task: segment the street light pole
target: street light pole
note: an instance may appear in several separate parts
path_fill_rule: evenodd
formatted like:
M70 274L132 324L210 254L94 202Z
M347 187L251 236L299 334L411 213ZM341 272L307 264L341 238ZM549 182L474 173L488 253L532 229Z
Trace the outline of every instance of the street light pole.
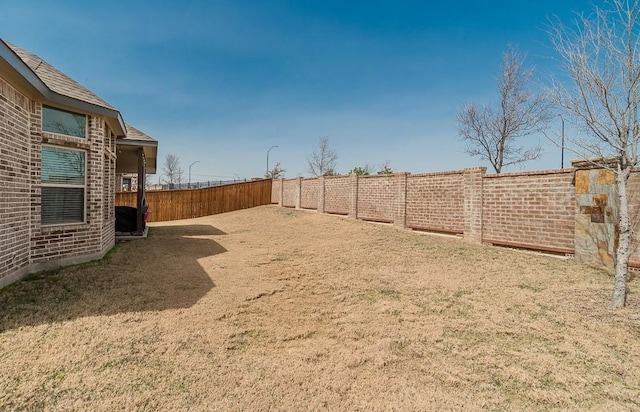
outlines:
M561 119L562 124L561 135L561 168L564 169L564 157L565 137L565 123L562 114L558 114L558 115Z
M194 161L189 165L189 169L188 184L188 188L190 188L191 178L191 167L195 164L201 162L199 161Z
M269 169L269 152L274 148L280 147L277 145L273 145L267 150L266 155L266 170L265 177L268 177Z

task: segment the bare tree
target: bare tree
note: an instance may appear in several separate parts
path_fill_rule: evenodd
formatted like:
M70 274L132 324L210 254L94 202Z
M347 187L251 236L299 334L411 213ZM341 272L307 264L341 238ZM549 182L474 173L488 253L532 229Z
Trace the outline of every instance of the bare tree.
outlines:
M335 169L336 163L338 156L337 152L330 147L330 139L327 137L321 137L319 141L317 149L313 151L312 155L308 160L309 172L315 176L325 176L336 175L337 173Z
M265 174L265 178L270 179L277 179L283 177L286 170L281 167L281 163L277 161L276 165Z
M173 189L175 185L180 183L182 171L180 167L179 158L176 154L170 153L166 155L163 167L163 174L165 178L164 183L169 185L169 189Z
M542 152L540 145L526 147L519 145L518 140L541 130L548 119L548 101L543 95L535 95L527 88L534 70L524 67L525 55L521 54L511 45L503 55L502 74L498 81L498 87L500 98L500 105L497 109L487 106L480 107L473 103L464 104L457 116L459 134L467 144L466 152L472 156L477 156L490 162L496 173L500 173L504 167L539 158Z
M550 24L551 38L570 80L567 85L554 80L553 91L554 102L563 109L573 123L583 131L584 135L571 141L584 158L600 166L607 167L616 174L615 182L619 198L618 209L618 242L615 255L615 279L611 307L616 308L624 307L626 298L626 284L632 232L627 185L632 169L638 164L638 143L640 139L640 124L638 120L640 99L640 0L607 0L603 8L595 6L592 16L578 16L575 28L568 28L557 19Z

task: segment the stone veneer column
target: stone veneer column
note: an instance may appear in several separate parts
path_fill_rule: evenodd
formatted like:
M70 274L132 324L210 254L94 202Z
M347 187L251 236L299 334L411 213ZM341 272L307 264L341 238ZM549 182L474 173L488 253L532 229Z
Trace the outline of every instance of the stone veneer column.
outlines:
M467 168L463 170L464 214L464 240L474 243L482 243L482 237L483 179L486 172L486 167L477 167L475 168Z
M325 199L325 177L321 175L318 179L319 183L318 188L318 203L317 212L322 213L324 213Z
M396 195L396 199L394 219L394 225L402 228L406 228L406 208L407 188L407 184L408 172L403 172L395 175Z
M358 189L358 174L352 173L349 177L349 186L350 206L348 216L350 218L357 219L357 211Z
M615 172L602 168L596 168L593 164L583 161L575 161L571 163L575 169L575 209L574 256L577 261L594 264L600 264L610 268L614 267L618 219L618 205L619 201L615 181Z

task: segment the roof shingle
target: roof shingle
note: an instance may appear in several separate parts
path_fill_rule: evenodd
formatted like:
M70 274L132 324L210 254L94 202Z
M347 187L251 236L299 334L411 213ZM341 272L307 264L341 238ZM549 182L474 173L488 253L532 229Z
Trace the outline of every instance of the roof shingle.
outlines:
M118 110L107 102L83 86L60 71L36 55L18 47L8 42L4 42L35 74L50 90L61 95L113 110Z

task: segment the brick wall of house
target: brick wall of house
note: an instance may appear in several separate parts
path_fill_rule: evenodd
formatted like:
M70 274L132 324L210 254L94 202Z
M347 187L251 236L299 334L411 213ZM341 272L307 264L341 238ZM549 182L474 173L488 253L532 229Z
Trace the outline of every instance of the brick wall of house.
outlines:
M460 233L464 232L464 204L463 171L408 175L407 184L406 226L410 228L445 232Z
M2 162L0 162L0 286L4 284L3 280L26 273L29 262L29 218L30 214L29 137L30 102L27 98L0 78L0 153L2 153Z
M39 212L32 215L31 257L31 266L34 271L54 266L59 262L81 261L83 257L99 255L113 246L115 240L114 217L112 212L115 195L115 168L105 170L105 157L115 153L115 142L106 137L109 133L103 119L95 116L88 116L88 139L79 139L57 135L41 131L41 104L36 102L32 120L32 149L35 183L33 190L33 208ZM42 143L77 149L86 150L87 183L86 198L86 223L76 224L45 226L41 225L39 209L40 205L40 190L38 184L40 180L40 152Z
M299 199L299 179L293 179L289 180L283 180L283 193L282 206L287 207L296 207Z
M301 196L300 207L304 209L312 209L316 210L318 208L319 196L319 191L320 187L319 182L319 178L316 177L314 178L301 179Z
M324 192L324 211L328 213L347 215L349 214L350 210L352 191L350 176L328 176L324 178L325 185Z
M552 250L556 249L560 252L573 253L574 246L575 198L575 191L573 183L574 170L555 170L550 171L488 175L483 178L482 238L485 242Z
M397 187L397 180L395 175L373 175L371 176L359 176L357 183L357 211L356 217L359 219L386 222L390 223L394 222L396 211Z
M114 245L115 239L115 219L114 210L115 186L115 138L101 117L89 116L88 138L84 140L42 132L42 103L30 100L0 77L0 151L2 155L0 166L0 288L31 272L98 258ZM46 226L41 225L41 151L42 143L85 150L87 167L86 222L82 224Z
M100 250L103 251L108 249L115 243L115 203L116 179L114 179L116 167L116 137L106 124L104 130L104 143L103 166L103 190L104 202L102 228L102 240Z

